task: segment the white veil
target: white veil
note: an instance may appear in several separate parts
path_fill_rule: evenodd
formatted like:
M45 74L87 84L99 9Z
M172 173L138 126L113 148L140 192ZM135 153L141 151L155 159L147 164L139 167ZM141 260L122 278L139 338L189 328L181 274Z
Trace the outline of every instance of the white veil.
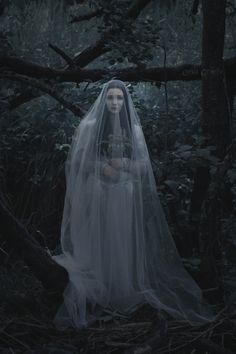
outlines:
M127 88L121 80L111 80L105 84L98 97L75 132L66 162L66 191L61 229L61 254L52 256L55 261L67 269L69 276L69 282L63 294L64 300L57 312L54 321L58 328L65 328L69 326L80 328L87 326L96 320L104 308L110 307L124 313L129 313L140 305L148 303L155 308L163 310L178 320L187 320L193 325L205 323L214 317L209 306L203 299L201 290L183 266L170 232L160 204L148 151L140 123ZM123 93L123 104L120 111L111 113L108 109L106 98L109 88L119 88Z

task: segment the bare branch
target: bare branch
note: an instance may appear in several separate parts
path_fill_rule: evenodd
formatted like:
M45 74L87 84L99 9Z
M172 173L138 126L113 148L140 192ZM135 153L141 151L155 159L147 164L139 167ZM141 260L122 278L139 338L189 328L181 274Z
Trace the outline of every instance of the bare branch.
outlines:
M70 67L75 67L75 65L73 59L69 57L66 53L56 46L53 45L49 43L48 46L52 49L64 59Z
M176 81L180 80L184 81L197 80L201 80L202 76L205 72L200 65L196 65L184 64L173 67L162 68L158 67L144 68L141 70L137 67L117 69L104 69L62 70L57 70L44 67L13 57L0 57L0 69L4 75L4 68L9 73L10 72L15 73L31 77L52 80L58 83L61 82L74 82L78 83L83 82L95 82L102 79L119 78L120 80L134 82L149 82L160 83L166 81ZM225 75L227 79L232 80L236 79L236 57L224 60ZM37 88L39 88L46 92L47 88L43 86ZM50 87L49 94L54 94ZM35 88L40 84L37 80Z
M3 78L9 79L11 80L23 82L44 92L48 94L59 102L65 107L71 111L76 115L82 117L85 113L85 111L81 108L67 101L60 95L55 91L55 89L44 83L42 83L37 80L23 76L23 75L12 73L7 73L5 72L0 74L0 79Z
M98 40L95 44L88 47L79 54L74 57L73 59L74 63L78 66L83 67L90 63L92 61L97 58L101 55L111 50L107 47L106 46L105 35L102 39Z
M200 0L194 0L192 6L191 13L192 15L196 15L198 13L199 1Z
M107 34L109 37L109 35L111 31L109 30L105 32L104 31L102 38L95 43L94 45L90 46L87 48L81 53L73 59L75 63L81 67L83 67L87 65L95 59L97 58L106 52L110 51L111 49L106 46L107 41L106 40ZM137 0L132 4L128 10L127 15L128 18L136 19L144 8L146 7L151 0Z
M128 10L128 17L135 18L137 18L141 12L152 0L135 0Z
M103 10L101 9L99 9L95 11L90 13L78 16L72 16L71 19L70 23L81 22L87 20L88 20L97 16L100 16L103 12Z
M26 89L28 90L25 90L19 94L14 94L3 98L1 102L4 101L2 102L6 105L7 109L12 110L25 103L33 99L38 97L38 94L34 93L31 89Z

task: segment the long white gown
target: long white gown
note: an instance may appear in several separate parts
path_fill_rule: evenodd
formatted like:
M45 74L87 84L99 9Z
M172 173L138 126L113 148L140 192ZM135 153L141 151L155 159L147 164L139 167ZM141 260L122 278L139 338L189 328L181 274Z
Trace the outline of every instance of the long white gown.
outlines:
M69 327L83 328L93 323L101 314L104 308L109 307L129 315L136 307L148 302L154 308L164 310L176 319L185 320L194 325L202 324L212 320L214 315L202 296L202 291L184 267L169 230L159 199L148 151L139 120L128 91L124 84L118 80L111 80L104 87L96 102L82 121L73 138L73 142L66 163L66 177L67 185L61 231L62 254L52 256L56 262L65 267L69 275L69 282L63 294L64 300L54 318L55 325L61 329ZM105 132L107 122L104 117L106 93L111 84L120 85L127 99L123 110L112 123L111 143L108 147L108 151L113 151L112 159L120 148L117 138L122 137L122 124L129 120L129 136L132 143L132 155L128 157L129 166L118 170L113 179L102 174L104 163L108 162L110 157L97 152L94 148L100 140L101 131Z

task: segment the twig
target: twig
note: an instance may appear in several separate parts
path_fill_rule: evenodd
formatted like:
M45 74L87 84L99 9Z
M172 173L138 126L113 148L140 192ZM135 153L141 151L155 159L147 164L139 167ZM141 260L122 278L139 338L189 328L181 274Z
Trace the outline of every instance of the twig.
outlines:
M28 345L19 340L13 336L9 334L4 331L0 332L2 333L6 336L10 338L16 342L21 345L25 348L29 350L31 349Z
M220 325L224 320L223 318L222 320L218 322L213 325L209 326L206 330L202 332L198 335L189 341L185 343L175 347L172 350L169 345L165 347L161 349L164 349L160 351L160 354L162 354L172 352L181 349L190 345L212 330L214 328Z
M137 327L149 326L153 323L151 322L139 322L135 323L130 323L124 324L119 326L118 329L119 327L124 328L132 327L130 328Z
M203 347L208 349L215 354L235 354L230 350L225 348L221 348L219 345L208 339L202 338L200 341L200 345L202 344Z
M3 327L0 327L0 333L5 330L6 330L7 327L12 323L14 323L15 318L10 319L7 323L4 323Z
M192 6L191 13L192 15L196 15L198 11L199 4L199 0L194 0Z
M43 325L39 325L35 324L22 321L20 321L18 320L13 323L27 326L38 328L41 329L43 329L45 330L45 326Z
M5 255L9 256L9 255L4 249L0 247L0 251L2 251Z
M112 347L124 348L128 348L132 345L130 344L121 342L105 341L105 344Z

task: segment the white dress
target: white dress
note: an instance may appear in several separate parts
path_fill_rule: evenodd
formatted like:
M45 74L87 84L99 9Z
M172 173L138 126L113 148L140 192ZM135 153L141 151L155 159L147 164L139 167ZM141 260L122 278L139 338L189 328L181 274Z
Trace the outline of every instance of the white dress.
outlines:
M66 164L66 179L67 185L61 231L62 254L52 256L54 260L68 270L69 282L63 294L64 299L55 316L54 322L57 327L62 329L70 326L78 328L86 327L96 321L106 307L128 314L146 302L157 309L162 309L175 318L181 320L186 320L195 326L212 320L214 316L202 296L202 291L186 270L183 265L168 227L160 202L144 136L128 92L123 83L119 84L127 96L126 106L113 123L113 153L120 149L124 152L125 142L121 148L116 139L120 134L122 125L129 121L130 131L126 129L132 142L132 153L127 166L117 171L113 179L102 174L104 163L108 163L109 157L98 153L97 142L109 141L104 138L108 122L104 117L105 98L109 83L104 88L94 105L80 124L74 138Z
M135 186L134 171L119 171L119 181L112 181L104 176L96 177L91 172L94 165L94 161L89 161L86 172L87 176L85 188L86 192L80 200L82 218L77 219L77 223L73 225L79 235L79 242L74 244L73 257L62 254L53 257L58 263L67 268L71 280L64 292L64 302L60 308L54 321L58 327L75 326L79 328L94 322L106 307L113 308L121 312L128 313L137 308L137 303L141 305L146 302L145 297L146 288L144 284L145 265L140 257L144 255L144 250L138 249L139 245L135 233L140 233L144 231L139 229L140 225L133 218L135 205L134 200ZM96 309L89 313L92 304L96 305ZM76 205L73 209L75 215L78 210ZM144 160L142 159L139 164L144 167ZM103 167L104 158L99 164Z

